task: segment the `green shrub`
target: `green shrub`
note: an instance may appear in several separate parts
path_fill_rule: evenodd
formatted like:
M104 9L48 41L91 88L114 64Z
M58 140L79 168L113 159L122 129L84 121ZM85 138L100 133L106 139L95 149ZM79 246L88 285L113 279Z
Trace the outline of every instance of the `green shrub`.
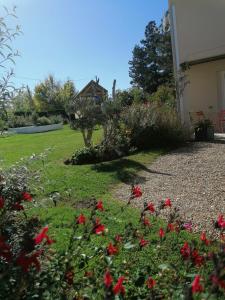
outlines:
M24 127L28 126L32 126L33 124L32 116L17 116L14 115L10 116L10 117L8 121L8 127L11 128Z
M133 105L125 110L122 115L123 120L126 128L127 133L130 139L130 143L131 147L135 147L138 149L147 149L152 147L163 146L175 146L180 144L184 142L187 138L187 133L185 129L182 125L179 119L175 110L165 105L151 104L146 105Z
M71 159L71 164L78 165L84 164L88 164L95 163L98 159L97 160L98 154L98 152L96 148L92 147L88 148L89 147L84 147L84 148L77 150L74 154Z
M38 126L51 125L51 120L48 118L44 116L37 119L37 124Z
M49 118L51 122L51 124L59 124L64 122L62 117L59 115L54 115L50 117Z
M175 90L172 88L164 85L160 85L162 86L159 86L156 92L152 94L151 95L148 100L152 103L158 103L159 105L166 104L167 106L175 108L176 106L176 100Z

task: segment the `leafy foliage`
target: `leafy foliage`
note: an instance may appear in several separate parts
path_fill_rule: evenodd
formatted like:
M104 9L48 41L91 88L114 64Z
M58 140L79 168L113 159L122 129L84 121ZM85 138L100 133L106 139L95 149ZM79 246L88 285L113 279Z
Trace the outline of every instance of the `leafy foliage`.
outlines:
M141 87L145 92L152 93L156 92L158 87L165 84L170 86L174 86L173 71L172 49L171 42L170 33L168 30L164 31L162 23L158 28L155 21L151 21L146 27L145 32L145 38L139 43L142 45L137 45L134 47L132 60L129 62L130 66L130 70L129 74L132 79L131 83L136 86Z
M4 7L5 14L0 19L0 30L1 34L0 45L0 67L3 71L0 80L0 118L7 120L7 109L15 91L15 89L11 81L11 79L14 73L12 68L10 68L11 64L15 64L15 58L19 55L18 51L13 50L12 45L12 41L21 33L20 29L18 25L14 28L10 28L9 24L12 19L16 18L15 12L17 12L15 6L12 11L10 11Z

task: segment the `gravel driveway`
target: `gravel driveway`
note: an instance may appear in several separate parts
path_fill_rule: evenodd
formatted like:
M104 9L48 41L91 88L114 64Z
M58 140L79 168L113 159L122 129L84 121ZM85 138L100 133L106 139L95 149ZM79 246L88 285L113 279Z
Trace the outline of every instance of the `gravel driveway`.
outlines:
M156 204L160 201L168 197L172 200L173 204L180 209L180 213L186 220L190 220L197 230L206 230L211 234L213 229L212 220L216 219L219 213L225 213L225 143L191 143L190 146L181 148L166 155L160 157L139 174L140 178L144 179L140 184L143 190L143 200L151 201ZM130 185L123 184L114 192L116 197L122 200L127 199L130 191ZM137 207L142 207L143 203L140 199L134 199L133 204Z

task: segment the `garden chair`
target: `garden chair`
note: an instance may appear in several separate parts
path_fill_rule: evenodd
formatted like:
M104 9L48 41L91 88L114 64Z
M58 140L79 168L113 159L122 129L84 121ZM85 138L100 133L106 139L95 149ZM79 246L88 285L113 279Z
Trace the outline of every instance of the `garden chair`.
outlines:
M224 133L225 117L225 110L221 110L218 115L218 121L219 129L221 133Z

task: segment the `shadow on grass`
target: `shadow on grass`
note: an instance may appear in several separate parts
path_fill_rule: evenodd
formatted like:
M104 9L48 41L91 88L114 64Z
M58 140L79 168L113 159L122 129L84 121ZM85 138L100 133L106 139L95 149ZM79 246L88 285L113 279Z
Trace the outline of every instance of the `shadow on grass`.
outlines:
M113 173L114 176L120 181L127 184L140 184L145 182L147 177L139 175L137 172L142 171L146 171L144 172L155 174L168 176L172 176L172 174L160 172L147 168L144 164L125 158L121 158L123 159L116 160L109 162L97 164L92 166L92 169L98 172L108 172Z

